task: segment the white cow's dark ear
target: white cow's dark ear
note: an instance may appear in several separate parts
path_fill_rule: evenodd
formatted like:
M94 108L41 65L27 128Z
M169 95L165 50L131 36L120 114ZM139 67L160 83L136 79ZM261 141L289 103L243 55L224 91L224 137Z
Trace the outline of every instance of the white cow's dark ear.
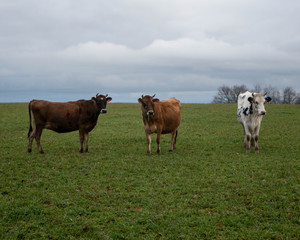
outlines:
M253 103L254 100L253 97L249 97L248 100L250 103Z
M270 102L272 100L271 97L270 98L269 96L265 98L266 103L267 102Z

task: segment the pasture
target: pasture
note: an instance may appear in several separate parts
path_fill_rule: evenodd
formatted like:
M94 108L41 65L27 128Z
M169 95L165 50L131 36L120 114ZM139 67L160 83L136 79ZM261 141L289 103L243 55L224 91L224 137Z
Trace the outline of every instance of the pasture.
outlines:
M0 109L0 239L299 239L300 233L299 185L300 135L300 107L296 105L266 105L267 114L263 119L259 139L260 153L255 155L253 147L248 155L243 147L243 130L236 117L236 104L182 104L182 120L177 139L177 149L169 154L170 135L163 135L161 139L161 156L156 155L155 135L152 135L152 156L146 156L147 145L141 117L141 110L139 104L129 104L107 103L108 114L100 114L97 126L89 135L89 153L79 154L79 132L60 134L47 130L43 131L41 141L45 154L39 155L35 140L33 146L32 153L27 153L29 120L27 103L2 103Z

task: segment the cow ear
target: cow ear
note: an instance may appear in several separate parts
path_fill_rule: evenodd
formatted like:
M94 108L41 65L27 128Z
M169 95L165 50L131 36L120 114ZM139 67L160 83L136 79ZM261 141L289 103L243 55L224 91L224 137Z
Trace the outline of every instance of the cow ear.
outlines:
M93 99L91 100L96 101L96 98L94 97L91 98Z
M111 97L107 97L106 100L108 102L109 102L113 99Z
M151 101L155 102L159 102L160 100L156 98Z
M142 99L140 97L138 100L139 103L142 103Z
M250 103L253 103L254 100L253 97L249 97L248 100Z
M272 98L268 96L268 97L265 98L266 103L267 102L269 102L273 99Z

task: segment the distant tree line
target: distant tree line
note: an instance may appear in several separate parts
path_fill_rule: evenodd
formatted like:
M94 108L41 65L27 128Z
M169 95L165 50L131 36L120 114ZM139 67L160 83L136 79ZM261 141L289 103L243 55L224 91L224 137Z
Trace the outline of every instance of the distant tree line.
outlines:
M271 86L263 88L259 85L255 85L253 89L249 89L244 85L235 85L231 87L223 85L224 86L219 87L217 95L213 98L213 103L236 103L238 99L238 95L243 92L247 91L247 90L252 92L263 93L267 92L267 95L271 97L272 99L271 104L300 104L300 93L298 93L291 87L287 87L280 91L275 88Z

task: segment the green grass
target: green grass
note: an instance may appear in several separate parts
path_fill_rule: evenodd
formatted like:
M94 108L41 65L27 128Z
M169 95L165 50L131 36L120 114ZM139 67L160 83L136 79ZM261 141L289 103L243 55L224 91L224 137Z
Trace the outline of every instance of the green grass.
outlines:
M35 141L32 153L27 153L27 134L29 125L27 104L22 103L0 104L0 239L299 239L300 234L299 227L300 220L299 207L300 108L296 105L266 105L267 114L263 120L259 138L260 154L255 154L252 148L250 154L246 154L243 145L243 130L236 118L236 105L226 104L182 104L182 122L178 133L177 149L169 154L170 135L163 135L161 139L161 156L156 155L155 135L152 135L152 156L147 156L146 138L143 128L139 104L108 104L108 113L99 117L98 126L90 133L89 146L89 153L79 154L79 139L78 132L59 134L44 129L41 141L45 154L39 154Z

